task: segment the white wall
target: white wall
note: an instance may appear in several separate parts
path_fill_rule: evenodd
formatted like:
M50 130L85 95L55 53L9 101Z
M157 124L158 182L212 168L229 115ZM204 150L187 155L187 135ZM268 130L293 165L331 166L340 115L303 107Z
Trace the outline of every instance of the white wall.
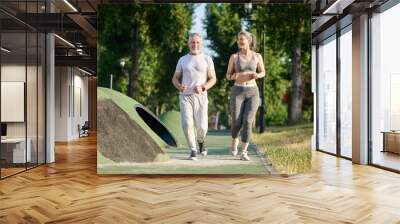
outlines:
M26 70L25 64L21 65L15 64L3 64L1 67L2 81L20 81L25 82L25 72L26 74L25 68Z
M74 87L74 93L73 91L74 96L72 96L74 100L74 108L72 108L72 115L73 119L71 120L72 124L71 136L78 137L79 133L77 128L78 124L83 125L85 121L88 121L88 80L87 76L82 76L83 72L82 74L79 70L74 69L74 74L75 72L73 85ZM78 76L77 74L78 71Z
M29 74L35 68L31 66L25 67L25 64L21 65L22 64L3 64L1 67L1 81L6 82L25 82L26 68ZM25 137L25 126L26 126L25 122L7 122L7 136L10 137ZM28 92L27 95L29 97L34 97L36 96L36 92L32 93ZM31 118L32 114L28 114L28 120L29 122L34 119ZM0 108L3 110L7 110L9 108ZM33 125L29 125L30 128Z
M78 124L83 125L88 119L88 78L81 72L78 69L70 67L56 67L56 82L55 105L56 132L55 141L68 141L79 138L78 128Z
M1 110L1 122L25 122L24 116L25 88L25 82L7 82L1 81L1 108L5 108ZM36 104L35 107L36 109Z
M26 70L25 63L24 65L14 64L8 64L4 65L4 63L1 67L1 80L4 81L14 81L25 82L25 72L26 74L25 68ZM25 137L25 122L7 122L7 137ZM7 108L1 108L1 110L7 110Z
M5 63L1 65L2 82L22 82L26 83L26 108L24 100L19 108L6 107L3 105L2 109L2 113L22 113L22 121L18 122L7 122L7 137L25 138L25 134L29 140L32 153L32 161L35 162L38 157L40 163L44 163L45 143L44 136L45 132L44 128L45 124L44 115L44 86L42 68L41 66L36 67L36 66L14 63ZM2 98L9 98L5 89L2 89ZM23 89L19 93L24 95L24 89ZM25 122L24 117L25 111L27 116ZM27 82L24 81L27 76Z
M66 67L56 67L55 70L55 128L55 141L68 141L68 131L69 127L68 123L69 111L68 112L69 104L68 102L69 98L68 94L69 82L70 84L69 69Z

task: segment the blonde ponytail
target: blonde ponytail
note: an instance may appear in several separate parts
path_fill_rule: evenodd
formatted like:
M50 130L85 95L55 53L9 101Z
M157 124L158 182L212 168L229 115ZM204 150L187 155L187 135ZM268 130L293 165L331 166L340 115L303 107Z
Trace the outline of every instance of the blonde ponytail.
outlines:
M251 32L250 34L252 38L252 39L249 45L250 50L255 51L256 51L256 38Z

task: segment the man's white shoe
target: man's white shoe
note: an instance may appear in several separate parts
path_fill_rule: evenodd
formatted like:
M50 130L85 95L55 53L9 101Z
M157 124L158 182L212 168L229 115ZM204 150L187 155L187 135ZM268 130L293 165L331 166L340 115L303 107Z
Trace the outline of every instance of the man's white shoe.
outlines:
M189 155L189 160L195 160L193 161L197 160L197 151L193 151L192 149L190 156Z

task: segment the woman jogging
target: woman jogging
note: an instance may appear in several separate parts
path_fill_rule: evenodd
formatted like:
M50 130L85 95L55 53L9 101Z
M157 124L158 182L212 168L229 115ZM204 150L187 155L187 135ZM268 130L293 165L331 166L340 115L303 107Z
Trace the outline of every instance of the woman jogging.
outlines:
M232 145L231 152L233 156L237 156L239 143L238 134L241 128L241 141L242 143L241 160L249 161L250 159L247 152L252 133L252 124L255 118L256 113L259 106L259 91L256 83L256 79L263 78L265 74L263 59L261 55L255 52L256 43L255 38L252 34L246 31L242 31L238 33L237 38L238 52L234 54L230 57L226 76L228 80L234 80L234 84L231 90L231 106L232 124L231 128L232 134Z

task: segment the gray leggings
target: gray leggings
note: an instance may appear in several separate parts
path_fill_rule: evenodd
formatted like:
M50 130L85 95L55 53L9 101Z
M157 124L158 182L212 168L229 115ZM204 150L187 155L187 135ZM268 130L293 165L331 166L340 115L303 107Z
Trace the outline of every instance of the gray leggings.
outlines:
M240 129L242 128L241 135L241 141L246 143L250 141L252 133L252 124L254 120L257 110L259 106L259 91L257 86L251 87L233 86L231 93L231 104L232 126L232 138L237 138Z

